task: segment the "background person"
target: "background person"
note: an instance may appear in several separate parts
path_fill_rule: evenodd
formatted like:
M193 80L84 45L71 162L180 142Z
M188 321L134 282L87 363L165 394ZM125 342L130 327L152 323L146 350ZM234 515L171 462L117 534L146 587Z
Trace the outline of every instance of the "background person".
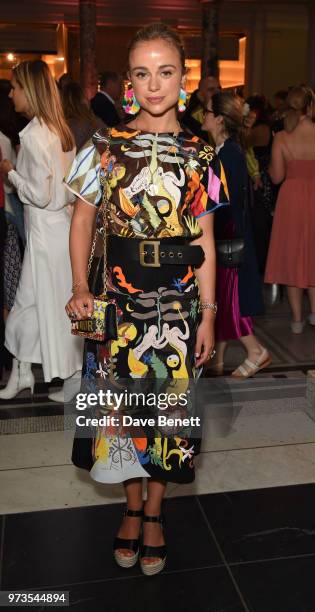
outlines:
M286 113L287 108L287 104L288 90L278 90L274 95L274 110L271 117L272 123L272 130L274 134L284 129L284 120Z
M205 110L203 128L211 131L216 144L216 150L225 172L230 201L230 206L217 211L215 219L215 239L226 239L243 236L245 243L245 259L240 268L227 268L217 265L217 273L216 296L218 304L218 312L215 325L216 347L216 358L214 369L215 374L223 374L225 352L230 340L240 340L247 352L247 359L232 373L233 377L247 379L271 363L267 349L261 345L254 334L252 316L262 314L264 310L262 299L260 278L258 272L249 216L246 207L246 192L248 188L248 176L245 157L240 145L240 134L243 123L243 102L231 93L222 92L213 95L209 101Z
M26 244L21 276L14 304L7 319L5 339L7 349L14 355L13 366L7 386L0 391L0 399L11 399L24 388L34 389L34 377L31 370L31 363L42 363L45 382L57 377L67 379L81 369L82 346L81 339L71 336L64 305L71 288L71 271L68 244L70 224L70 218L66 208L69 198L62 180L75 154L73 138L64 118L57 87L46 64L39 60L23 62L13 69L11 96L17 112L25 114L31 120L20 134L21 145L15 170L10 160L2 160L0 170L15 188L25 207Z
M193 133L207 142L209 142L209 136L211 138L207 132L202 129L203 117L203 109L206 105L208 101L214 93L220 91L221 87L218 78L213 76L209 76L202 78L199 82L198 89L192 92L185 112L181 120L183 125L190 129Z
M8 159L15 167L16 161L16 157L19 147L19 141L18 134L20 121L18 121L18 116L15 112L12 100L8 98L8 93L0 92L0 144L2 152L2 159ZM23 206L16 193L16 191L8 179L4 180L5 200L5 208L7 223L13 224L23 245L25 244L24 215L24 211Z
M249 97L246 101L250 108L250 112L245 120L245 126L247 127L246 140L247 147L253 147L254 153L259 165L260 181L261 185L254 193L254 205L252 211L252 223L259 270L262 275L264 273L269 245L272 222L276 196L276 190L272 183L268 171L270 161L273 136L271 126L269 106L263 96L256 95Z
M6 236L6 226L4 206L5 200L4 184L3 177L0 172L0 377L2 377L3 370L7 364L7 360L4 347L4 306L5 302L4 297L4 248ZM0 164L2 159L1 148L0 146Z
M315 325L315 195L315 127L312 118L314 95L311 89L303 86L291 89L288 95L288 111L285 121L290 130L280 132L275 136L269 170L273 183L281 185L276 207L265 277L265 283L277 283L286 285L292 316L291 329L294 334L302 333L304 326L302 311L303 290L307 289L310 302L311 312L308 318L310 324Z
M120 117L116 107L116 105L121 101L123 84L121 76L116 72L110 71L106 71L101 74L100 81L100 89L92 99L91 102L91 108L95 115L101 119L106 126L113 127L117 125L120 121Z
M89 102L85 96L82 88L78 83L72 82L63 87L61 91L61 98L64 114L67 122L74 137L77 151L81 148L84 143L99 129L105 126L102 120L94 114L90 107Z
M19 281L21 270L23 245L25 244L24 215L23 207L15 192L15 191L9 180L3 176L4 198L4 204L6 227L6 235L3 247L3 267L4 295L3 316L5 321L14 303L17 288ZM16 153L14 144L15 134L15 127L13 119L13 106L12 102L7 95L0 94L0 147L2 155L2 159L8 159L14 166L16 162Z

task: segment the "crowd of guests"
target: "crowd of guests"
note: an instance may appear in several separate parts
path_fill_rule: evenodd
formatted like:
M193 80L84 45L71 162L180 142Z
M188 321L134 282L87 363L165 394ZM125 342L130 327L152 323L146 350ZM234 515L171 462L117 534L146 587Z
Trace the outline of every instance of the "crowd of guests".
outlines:
M41 61L20 63L13 71L11 82L2 80L0 94L0 149L1 259L2 282L1 287L1 374L7 367L11 373L6 387L0 391L0 399L11 399L26 387L34 392L35 381L31 366L33 362L41 364L46 383L57 377L66 382L60 391L50 393L49 398L54 401L62 401L79 387L82 361L82 340L71 335L68 318L64 308L71 290L71 271L69 255L69 231L72 211L69 202L69 193L63 185L63 179L75 154L94 132L106 125L115 125L121 121L115 105L122 92L122 79L117 73L109 72L102 75L100 91L90 103L85 97L81 87L64 75L58 84L53 79L47 65ZM98 114L93 113L94 106Z
M314 94L311 88L304 84L275 92L272 106L263 95L253 95L244 100L242 91L237 91L235 97L230 99L230 108L224 108L224 94L218 94L220 89L218 80L210 76L200 82L199 90L194 92L184 118L191 129L209 141L217 145L218 119L225 128L225 137L235 146L236 141L246 160L247 172L251 179L249 194L250 205L247 209L256 260L261 280L273 286L286 287L292 316L291 331L295 334L302 333L306 322L303 317L303 295L307 289L310 305L310 312L307 318L308 324L315 325L315 307L314 296L315 288L313 244L315 239L314 194L315 147L314 142L315 117ZM240 298L240 311L248 314L250 309L242 307L242 286L251 298L258 296L256 278L247 276L246 284L242 285L242 278L247 266L243 265L238 271ZM232 208L235 212L234 229L235 235L246 235L246 228L240 228L240 216L237 227L237 199L232 196ZM234 154L230 155L232 167L239 169L236 148ZM257 300L253 311L256 315L261 313L261 300ZM222 351L219 347L217 369L222 370ZM233 191L233 181L228 179L230 195ZM222 272L230 275L230 271L219 270L218 283ZM229 176L228 162L226 158L224 165ZM269 364L269 356L264 351L264 356ZM204 108L205 120L201 119ZM205 106L205 94L208 101ZM240 182L236 176L235 181ZM244 203L244 197L240 199Z
M0 81L0 206L3 282L1 288L1 370L11 367L11 354L13 358L11 376L5 389L0 391L0 399L10 399L25 387L34 388L34 378L30 363L42 363L45 381L58 377L66 381L80 375L82 344L69 334L69 323L63 310L71 284L68 242L71 210L62 181L71 160L93 133L105 126L113 127L131 119L122 112L123 78L117 73L110 71L101 74L98 92L91 101L87 100L80 85L64 75L56 85L43 61L23 63L14 69L11 82ZM307 289L310 302L309 324L315 325L315 270L313 250L315 235L315 218L313 196L315 161L315 126L313 122L313 91L304 85L276 92L272 105L260 94L244 99L242 90L222 92L218 78L210 76L201 80L198 89L190 96L186 111L179 117L182 125L214 147L224 167L231 207L216 213L215 233L218 240L240 237L244 240L244 261L240 267L230 268L217 265L217 284L216 355L207 372L216 376L224 373L224 354L229 341L239 339L247 352L246 359L231 375L245 379L270 364L270 354L254 335L253 318L264 312L262 292L263 282L286 287L292 315L291 328L293 333L302 333L305 323L303 316L303 293ZM56 401L63 400L65 390L49 396ZM64 339L62 343L56 342L57 335Z

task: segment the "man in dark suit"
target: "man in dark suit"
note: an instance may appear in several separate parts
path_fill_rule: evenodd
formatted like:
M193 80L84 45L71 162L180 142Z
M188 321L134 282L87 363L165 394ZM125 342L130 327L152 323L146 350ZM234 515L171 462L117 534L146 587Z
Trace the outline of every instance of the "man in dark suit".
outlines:
M100 79L100 90L91 101L91 107L95 115L101 118L105 124L110 127L113 127L120 123L121 120L117 111L115 104L121 99L122 93L122 77L116 72L107 71L102 73Z

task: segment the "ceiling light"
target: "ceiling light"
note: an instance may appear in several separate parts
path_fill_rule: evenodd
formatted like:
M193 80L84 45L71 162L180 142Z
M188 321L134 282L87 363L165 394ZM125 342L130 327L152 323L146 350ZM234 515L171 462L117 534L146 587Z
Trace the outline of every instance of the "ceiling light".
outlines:
M10 61L14 61L15 57L13 53L8 53L7 56L7 60Z

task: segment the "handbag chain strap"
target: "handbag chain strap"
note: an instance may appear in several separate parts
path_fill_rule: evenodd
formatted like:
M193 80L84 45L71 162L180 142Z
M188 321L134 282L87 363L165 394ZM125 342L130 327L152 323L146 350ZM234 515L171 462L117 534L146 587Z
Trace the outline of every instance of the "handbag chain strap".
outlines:
M96 229L93 240L87 269L87 277L89 277L90 272L95 253L96 244L97 238L98 233L101 233L103 237L103 294L106 298L108 287L108 278L107 255L107 208L108 204L107 191L106 180L107 182L107 175L101 176L100 181L102 188L102 200L100 212L98 213L102 212L102 216L103 226L101 230ZM109 154L109 143L106 148L106 153Z
M107 211L108 201L107 196L106 177L102 177L101 182L103 189L102 211L103 227L102 229L103 239L103 292L104 296L107 296L108 284L108 278L107 255Z

